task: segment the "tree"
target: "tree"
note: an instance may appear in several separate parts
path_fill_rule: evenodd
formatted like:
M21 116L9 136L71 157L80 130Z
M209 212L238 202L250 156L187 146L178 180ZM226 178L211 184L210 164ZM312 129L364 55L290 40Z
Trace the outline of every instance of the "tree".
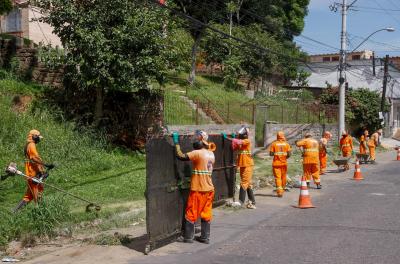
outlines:
M11 0L0 0L0 15L3 15L9 13L13 8L13 6Z
M173 22L166 25L160 17L166 17L165 11L146 4L146 1L117 0L101 0L81 1L59 0L37 0L36 5L42 9L45 15L41 20L51 25L54 29L54 33L58 35L67 51L66 60L68 68L73 70L67 72L85 89L96 89L96 102L94 112L94 125L99 126L103 113L103 105L105 92L112 90L137 91L141 88L147 88L152 79L162 83L166 74L170 52L167 46L165 31L174 26Z
M228 1L223 0L213 1L205 1L183 0L173 0L179 10L192 17L200 21L205 24L223 20L226 12L225 5ZM191 85L193 85L195 80L196 72L196 60L200 43L205 34L206 29L207 27L199 23L192 21L186 20L187 27L193 39L192 49L191 56L191 69L188 80Z
M366 88L359 88L361 89L351 90L346 93L345 109L346 122L351 127L353 131L358 132L363 129L367 129L371 131L375 131L383 126L381 124L382 120L379 117L381 98L379 93L375 91L371 91ZM338 98L339 93L338 88L327 88L327 90L322 94L320 99L321 103L325 104L329 104L338 105ZM389 111L389 106L388 102L385 102L385 111Z
M243 3L240 19L238 22L242 25L256 23L263 23L264 29L280 39L293 40L293 37L299 35L302 31L304 27L304 19L308 12L308 7L310 0L287 0L289 1L273 0L262 1L256 0L250 0Z

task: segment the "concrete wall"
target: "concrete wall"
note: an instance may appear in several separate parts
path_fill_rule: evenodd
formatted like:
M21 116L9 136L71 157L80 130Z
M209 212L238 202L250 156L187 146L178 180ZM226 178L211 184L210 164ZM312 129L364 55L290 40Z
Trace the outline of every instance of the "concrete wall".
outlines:
M338 134L338 125L334 124L324 125L326 124L265 124L264 141L264 147L268 146L276 139L276 135L278 131L284 131L286 138L290 144L294 144L296 140L303 138L306 132L311 131L316 139L321 138L324 131L329 131L333 134L332 140L337 142Z
M59 87L63 87L63 78L64 72L63 68L55 69L51 69L47 67L42 63L38 61L38 50L29 46L25 46L21 39L18 38L14 40L8 39L0 39L0 66L4 68L10 68L13 59L17 59L18 65L17 74L24 78L46 86Z

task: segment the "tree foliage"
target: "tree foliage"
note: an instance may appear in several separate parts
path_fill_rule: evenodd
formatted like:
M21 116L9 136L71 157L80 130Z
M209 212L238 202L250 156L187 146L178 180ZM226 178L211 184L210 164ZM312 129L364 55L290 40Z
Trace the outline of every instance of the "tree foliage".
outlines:
M379 93L374 91L371 91L367 88L359 88L361 89L351 90L346 93L345 107L346 113L345 111L346 122L351 127L353 131L358 131L362 129L367 129L370 131L375 131L380 128L382 128L381 119L379 119L379 115L381 104L381 97ZM339 105L339 92L338 88L328 88L321 96L320 101L324 104L328 104ZM385 111L389 111L389 105L386 101Z
M6 14L10 12L13 8L13 6L11 0L0 0L0 15Z
M149 5L145 1L111 0L74 1L66 0L37 0L36 5L44 10L46 15L40 19L54 27L54 33L58 35L67 51L66 62L74 79L84 88L97 89L97 100L95 114L96 123L101 118L102 114L103 95L104 91L115 90L136 91L141 88L146 88L152 79L162 83L164 79L171 53L167 46L169 43L165 39L169 29L175 25L171 23L165 24L166 19L159 19L166 16L165 11Z

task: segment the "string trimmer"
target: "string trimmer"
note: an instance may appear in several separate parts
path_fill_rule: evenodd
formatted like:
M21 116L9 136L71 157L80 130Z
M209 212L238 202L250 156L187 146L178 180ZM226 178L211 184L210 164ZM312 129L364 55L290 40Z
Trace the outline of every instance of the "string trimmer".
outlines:
M66 191L56 186L49 184L43 181L48 177L42 177L38 178L34 177L30 177L26 175L17 169L17 167L16 163L10 163L7 167L5 171L7 174L12 175L16 175L21 176L27 179L29 179L38 184L41 184L49 187L68 195L78 200L88 203L86 207L86 211L90 211L94 208L97 211L101 210L101 206L86 199L73 194Z

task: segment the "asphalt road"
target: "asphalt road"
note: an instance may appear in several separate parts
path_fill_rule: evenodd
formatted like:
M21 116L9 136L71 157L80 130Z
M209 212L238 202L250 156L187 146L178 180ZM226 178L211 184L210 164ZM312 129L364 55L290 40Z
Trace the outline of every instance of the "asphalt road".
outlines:
M299 189L294 189L282 199L271 197L271 193L259 192L257 196L258 204L257 210L243 210L233 213L218 213L211 227L211 245L174 243L153 252L148 256L135 257L128 263L175 263L180 264L233 263L316 263L320 264L335 263L373 263L400 264L400 161L394 161L395 153L390 151L379 156L379 165L362 165L362 173L366 180L359 182L351 180L353 171L339 174L333 173L323 176L323 190L310 189L313 203L317 208L304 210L293 208L298 198Z

